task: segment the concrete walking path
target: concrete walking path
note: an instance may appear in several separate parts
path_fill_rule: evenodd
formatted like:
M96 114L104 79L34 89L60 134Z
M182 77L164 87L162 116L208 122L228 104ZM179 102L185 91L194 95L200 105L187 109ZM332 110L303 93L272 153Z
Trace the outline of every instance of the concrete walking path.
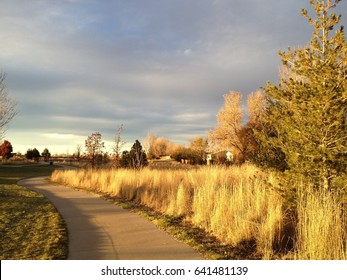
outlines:
M185 244L176 240L163 231L159 229L151 222L146 219L95 196L94 195L63 186L52 184L44 180L45 176L20 180L19 185L23 186L42 194L48 198L55 206L66 222L69 234L69 255L68 259L75 260L157 260L196 260L203 259L201 255Z

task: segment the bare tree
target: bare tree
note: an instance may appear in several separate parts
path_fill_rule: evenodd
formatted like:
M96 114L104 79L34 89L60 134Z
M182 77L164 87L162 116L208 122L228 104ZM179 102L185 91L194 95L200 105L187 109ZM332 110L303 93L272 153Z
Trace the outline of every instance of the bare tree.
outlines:
M120 167L121 151L126 142L121 139L121 135L123 131L123 124L121 124L118 128L116 133L114 147L113 145L114 159L113 159L115 167Z
M101 133L97 132L95 132L85 140L85 145L87 152L92 164L92 167L96 167L95 166L98 161L102 156L102 150L105 148L104 143L102 140Z
M76 148L75 157L77 160L79 162L81 158L82 149L82 145L81 144L77 144Z
M3 136L6 130L9 123L18 112L17 109L17 102L11 98L9 97L5 82L6 78L6 74L2 73L0 73L0 139L4 137Z

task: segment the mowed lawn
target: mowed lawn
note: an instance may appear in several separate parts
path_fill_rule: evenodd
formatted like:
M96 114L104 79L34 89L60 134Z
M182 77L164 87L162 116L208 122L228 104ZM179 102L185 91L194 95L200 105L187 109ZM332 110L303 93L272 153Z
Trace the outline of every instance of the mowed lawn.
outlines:
M24 178L49 175L57 168L53 166L37 165L25 167L10 167L0 166L0 259L5 260L13 259L22 260L61 259L66 259L68 252L68 242L67 231L63 220L52 204L43 196L18 185L17 181Z

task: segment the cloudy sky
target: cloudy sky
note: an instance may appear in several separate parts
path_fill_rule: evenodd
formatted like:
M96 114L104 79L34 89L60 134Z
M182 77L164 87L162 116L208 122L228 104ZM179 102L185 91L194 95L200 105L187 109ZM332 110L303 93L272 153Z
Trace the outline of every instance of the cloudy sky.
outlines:
M41 151L46 147L53 153L74 153L77 144L83 144L88 135L99 130L107 143L112 142L117 126L124 124L123 138L130 146L136 139L143 140L149 131L184 145L196 136L205 134L216 125L216 114L223 104L223 95L231 90L241 91L245 95L265 85L267 81L276 82L280 63L277 52L290 46L295 47L307 45L311 37L311 28L300 14L301 7L309 7L308 0L58 0L0 0L0 71L7 73L7 87L10 95L18 101L19 113L11 123L5 137L14 145L14 151L25 153L27 149L36 147ZM347 1L341 1L336 12L343 15L342 25L347 25Z

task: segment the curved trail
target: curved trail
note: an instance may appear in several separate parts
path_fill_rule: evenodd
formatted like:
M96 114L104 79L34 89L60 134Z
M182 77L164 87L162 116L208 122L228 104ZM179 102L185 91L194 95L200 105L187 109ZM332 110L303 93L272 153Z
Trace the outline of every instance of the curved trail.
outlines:
M87 193L66 187L48 183L44 179L48 177L38 177L20 180L18 184L42 194L48 198L55 206L66 222L69 234L69 255L68 259L77 260L100 260L104 259L139 260L196 260L203 259L201 255L188 246L178 241L159 229L152 223L144 218L121 208L111 203Z

